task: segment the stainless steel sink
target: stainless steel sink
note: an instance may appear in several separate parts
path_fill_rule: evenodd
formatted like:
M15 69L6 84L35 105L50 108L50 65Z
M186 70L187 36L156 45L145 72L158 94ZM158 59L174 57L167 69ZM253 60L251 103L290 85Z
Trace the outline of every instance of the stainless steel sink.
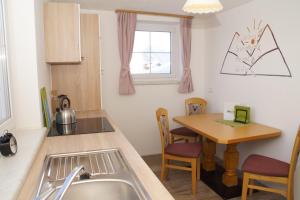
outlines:
M82 179L79 174L73 182L64 195L62 199L69 200L75 200L79 199L90 200L100 199L111 200L146 200L151 199L145 190L133 171L124 158L119 149L108 149L108 150L104 150L66 154L50 155L46 157L39 187L36 196L35 200L45 199L50 200L54 199L56 194L63 184L68 175L76 166L83 165L85 169L84 173L91 176L87 179Z
M123 180L117 180L111 179L113 180L100 180L83 182L75 184L74 184L69 188L64 196L64 199L69 200L82 200L91 199L96 200L94 199L117 200L139 200L140 198L138 194L130 183ZM54 194L56 193L52 193L52 195L48 198L50 199L54 199L55 195Z

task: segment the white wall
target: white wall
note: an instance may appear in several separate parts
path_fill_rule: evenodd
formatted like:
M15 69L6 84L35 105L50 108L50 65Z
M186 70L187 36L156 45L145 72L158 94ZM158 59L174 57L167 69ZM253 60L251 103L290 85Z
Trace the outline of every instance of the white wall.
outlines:
M282 130L282 136L278 138L257 142L252 142L239 145L240 157L240 163L242 163L248 154L257 153L283 160L284 161L289 161L295 137L300 121L300 95L299 91L300 75L299 61L300 43L300 15L299 11L300 3L298 0L281 1L263 0L255 0L247 4L221 13L214 17L207 19L206 23L205 40L206 58L205 63L205 95L208 100L210 112L223 112L223 102L239 102L251 105L251 110L252 120L264 124L276 127ZM247 31L246 27L252 24L255 17L256 21L262 20L270 25L273 30L274 34L291 70L293 78L274 77L258 76L254 77L232 76L219 74L225 54L228 48L235 31L246 33ZM219 147L218 152L218 156L222 157L224 146ZM271 60L267 64L277 68L278 64Z
M43 11L44 3L48 2L48 0L35 0L35 8L36 36L37 55L37 59L38 83L38 88L41 89L42 87L46 87L46 89L48 96L48 100L49 110L51 110L50 96L51 88L51 69L50 65L45 62L45 56L44 35L44 15ZM40 112L41 114L42 116L42 112Z
M101 60L103 72L102 81L102 89L103 107L112 117L129 140L134 146L140 154L145 155L160 153L161 149L159 134L155 118L155 110L161 106L167 108L169 111L170 118L176 115L184 115L184 99L193 96L202 96L204 93L204 79L203 62L202 58L203 54L203 31L200 22L196 20L194 21L192 35L193 39L192 46L192 56L191 65L195 90L192 94L185 95L177 93L178 85L136 85L136 94L131 96L120 96L118 93L118 82L120 67L120 63L118 47L117 28L117 18L115 12L111 11L100 11L101 37ZM175 127L174 122L171 127Z
M11 80L12 84L11 88L13 108L13 116L16 128L22 129L27 128L38 128L42 127L42 123L40 99L38 84L37 61L36 36L35 27L35 9L34 1L30 0L25 0L21 1L17 0L6 0L7 8L8 48L9 60L9 64L11 75Z

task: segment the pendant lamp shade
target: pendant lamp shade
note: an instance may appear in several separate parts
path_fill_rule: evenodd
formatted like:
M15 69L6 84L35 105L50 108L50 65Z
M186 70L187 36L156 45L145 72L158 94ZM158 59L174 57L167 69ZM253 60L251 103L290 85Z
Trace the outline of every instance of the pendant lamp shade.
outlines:
M182 10L189 13L200 14L212 13L220 11L224 8L223 7L219 0L187 0Z

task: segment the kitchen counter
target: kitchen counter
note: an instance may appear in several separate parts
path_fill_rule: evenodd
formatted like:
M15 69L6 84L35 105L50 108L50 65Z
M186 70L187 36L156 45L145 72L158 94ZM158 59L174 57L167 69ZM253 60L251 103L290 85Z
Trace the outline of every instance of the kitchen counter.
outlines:
M99 116L106 116L109 120L116 132L111 132L91 134L78 135L54 137L46 138L35 160L20 192L17 199L24 200L33 199L39 182L45 156L48 154L52 154L87 151L114 148L118 148L121 150L129 164L132 168L148 193L153 200L158 199L163 199L165 200L174 199L139 155L133 147L128 141L119 129L107 115L103 111ZM86 117L95 117L95 114Z
M43 129L33 130L13 130L12 132L17 139L18 147L18 151L16 155L11 157L4 157L0 154L0 188L1 200L12 200L17 198L17 195L23 184L26 178L26 176L42 144L46 134L46 130L44 127Z

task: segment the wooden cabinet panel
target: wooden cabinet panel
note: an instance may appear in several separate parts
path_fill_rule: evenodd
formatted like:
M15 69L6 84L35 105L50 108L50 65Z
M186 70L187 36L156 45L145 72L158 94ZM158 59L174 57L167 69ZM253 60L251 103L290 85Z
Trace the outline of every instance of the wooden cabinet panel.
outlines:
M77 111L97 111L101 109L100 72L99 27L99 20L98 15L94 14L81 14L81 37L82 53L83 59L80 64L64 65L55 65L51 66L52 80L52 90L56 90L58 94L64 94L68 95L71 100L71 107Z
M81 62L81 55L80 32L80 5L73 3L60 3L53 2L44 4L44 24L45 40L46 62L51 63L77 63Z

